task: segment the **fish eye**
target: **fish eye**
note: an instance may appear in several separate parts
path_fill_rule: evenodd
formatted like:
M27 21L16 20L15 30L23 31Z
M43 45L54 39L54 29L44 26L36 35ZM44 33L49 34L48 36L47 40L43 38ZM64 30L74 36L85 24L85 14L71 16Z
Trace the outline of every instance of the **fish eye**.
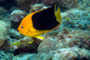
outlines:
M23 29L23 26L20 27Z

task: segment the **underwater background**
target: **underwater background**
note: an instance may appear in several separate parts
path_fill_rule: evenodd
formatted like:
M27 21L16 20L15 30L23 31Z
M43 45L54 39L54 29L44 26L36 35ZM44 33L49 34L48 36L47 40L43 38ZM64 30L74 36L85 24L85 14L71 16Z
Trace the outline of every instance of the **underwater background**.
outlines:
M90 0L0 0L0 60L90 60ZM60 12L62 17L62 22L60 26L56 29L47 33L46 33L43 35L40 36L44 37L44 40L39 39L37 38L33 38L25 36L21 35L17 30L18 27L23 18L27 15L34 12L47 8L51 6L56 3L57 1L58 3L60 8ZM33 39L33 42L32 40Z

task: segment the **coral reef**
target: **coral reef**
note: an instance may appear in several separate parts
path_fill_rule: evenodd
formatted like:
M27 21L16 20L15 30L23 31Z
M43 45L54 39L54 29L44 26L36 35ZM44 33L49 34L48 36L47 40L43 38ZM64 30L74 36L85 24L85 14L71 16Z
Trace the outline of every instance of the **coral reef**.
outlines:
M35 11L41 10L47 8L44 4L33 4L35 5L31 5L30 13L37 12Z
M34 4L39 2L39 0L14 0L18 3L17 4L18 7L27 11L30 9L31 4Z
M90 3L90 0L84 1L86 0L83 0L79 1L79 2L78 6L80 10L87 10L87 8L90 8L89 5L90 7L89 1Z
M11 28L17 29L18 27L18 26L22 20L26 15L25 11L17 10L13 10L15 11L12 11L10 15L11 21Z
M13 0L15 1L11 0L8 3L7 1L9 0L0 0L0 60L90 60L90 6L90 0L56 0ZM27 14L32 13L36 11L41 10L48 7L52 6L52 5L57 2L58 2L60 6L61 11L62 21L61 25L56 29L50 32L43 34L45 35L40 35L42 36L46 39L42 40L38 39L37 38L24 36L20 34L17 30L18 25L19 25L22 20ZM63 9L64 8L66 9Z
M15 51L14 50L14 55L16 55L29 52L30 53L37 53L37 50L39 45L42 41L38 39L34 38L33 37L31 41L31 38L29 37L24 37L24 38L20 40L21 45L17 45L16 47L17 47ZM28 42L32 41L33 40L33 42L29 43ZM14 47L16 46L12 46ZM15 49L16 48L14 48L14 49Z
M8 32L9 35L11 39L20 39L24 36L20 35L20 33L13 29L9 29Z
M52 5L58 1L56 0L41 0L40 2L45 4L46 5Z
M73 47L71 48L66 48L58 49L55 53L52 59L53 60L73 60L78 59L79 60L83 60L83 58L89 59L90 55L90 53L89 55L90 51L84 49L76 48L78 47ZM82 52L87 52L85 53Z
M51 50L55 50L56 49L55 44L56 46L56 42L52 39L46 39L42 42L41 42L38 48L38 52L41 52L39 53L43 52L42 53L47 52L49 52ZM53 47L54 47L54 48L53 49Z
M47 34L45 34L45 37L49 36L53 38L52 40L55 40L55 42L54 42L56 44L54 47L54 48L68 48L69 47L77 46L81 48L90 49L89 47L90 47L89 41L90 41L90 37L89 36L90 36L90 34L89 34L90 32L89 31L84 31L84 30L77 29L76 31L75 29L71 29L71 28L69 29L69 28L64 28L64 29L62 29L61 31L60 30L58 31L58 29L56 30L57 32L54 32L53 31ZM44 46L44 44L46 44L46 43L44 43L44 41L42 42L43 44L41 46ZM53 34L53 36L51 34ZM50 47L53 48L53 47ZM78 34L78 33L80 33ZM48 46L48 44L47 45ZM60 31L60 32L59 31ZM58 32L59 32L59 33ZM54 35L55 34L55 35ZM46 40L47 41L47 40ZM44 48L43 49L44 49Z
M63 24L65 27L78 28L85 29L89 29L90 21L89 23L89 19L88 15L89 17L89 12L81 10L75 9L69 9L71 10L66 11L68 12L62 13L63 19L64 17ZM67 21L66 18L67 18L69 17L69 19ZM78 13L79 13L79 14L78 15Z
M4 39L4 35L6 34L6 26L4 22L2 21L0 21L0 39Z
M78 6L78 0L58 0L58 2L60 5L61 6L67 8L73 8Z
M4 40L2 39L0 39L0 46L1 48L4 43Z
M10 49L13 47L10 45L10 37L8 36L4 36L4 39L0 39L0 51L7 51L5 52L10 51L11 53Z
M19 56L14 57L14 59L20 60L19 59L33 60L85 60L83 59L89 60L90 58L89 59L90 55L90 51L89 50L81 49L77 47L73 47L71 48L62 48L55 50L52 51L52 50L47 53L43 52L45 53L40 53L29 55L31 54L25 54L22 56L21 57ZM23 57L27 57L28 58L23 58ZM87 53L84 53L85 52ZM16 57L17 57L17 58L16 59Z
M7 29L10 25L10 20L9 15L9 11L4 8L5 7L0 7L0 21L2 21L6 24L5 25Z
M0 60L12 60L13 56L13 55L10 51L6 52L4 51L0 51Z
M17 2L17 6L25 10L28 10L29 9L31 4L30 5L30 0L14 0Z
M9 50L11 47L9 41L10 40L4 40L4 42L2 46L1 48L0 46L0 50Z

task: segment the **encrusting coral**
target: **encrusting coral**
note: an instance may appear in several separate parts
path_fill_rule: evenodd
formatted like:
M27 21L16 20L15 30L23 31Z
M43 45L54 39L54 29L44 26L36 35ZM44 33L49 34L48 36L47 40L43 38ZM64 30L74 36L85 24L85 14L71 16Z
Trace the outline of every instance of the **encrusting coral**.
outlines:
M33 4L35 5L31 5L30 13L31 13L44 9L48 7L43 4Z
M16 55L29 52L30 53L37 53L37 50L39 45L42 41L38 39L34 38L31 39L30 37L24 37L24 38L20 40L19 45L18 42L10 44L15 46L12 47L15 47L14 50L15 48L14 55Z
M0 46L1 48L4 43L4 39L0 39Z
M18 26L22 20L26 15L26 12L21 10L16 10L12 11L10 15L11 23L11 28L17 29L18 27Z
M78 0L57 0L61 7L62 6L64 8L68 8L68 9L77 7L78 5Z
M88 27L90 24L89 25L90 21L88 21L89 19L89 17L88 17L90 13L89 12L77 9L71 9L69 10L64 13L62 13L63 20L61 21L63 21L63 25L66 27L71 28L77 28L86 29L84 30L89 29ZM78 15L78 13L79 13L79 14ZM67 20L67 18L68 18L68 19Z
M18 7L26 11L28 11L29 10L31 5L39 2L39 0L15 0L17 4Z
M85 57L85 59L89 59L90 55L90 51L83 49L81 49L77 47L73 47L71 48L62 48L57 50L54 55L52 59L53 60L75 60L73 59L83 60ZM84 52L86 53L83 53Z
M6 26L5 22L1 21L0 22L0 39L4 39L4 35L5 35L7 31L6 30Z

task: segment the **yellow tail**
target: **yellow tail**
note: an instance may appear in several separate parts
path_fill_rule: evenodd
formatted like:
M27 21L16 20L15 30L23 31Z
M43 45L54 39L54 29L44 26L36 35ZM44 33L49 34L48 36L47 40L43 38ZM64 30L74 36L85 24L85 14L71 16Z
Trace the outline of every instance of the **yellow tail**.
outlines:
M54 8L56 12L55 13L56 18L59 23L60 21L61 23L62 19L60 12L60 9L58 5L59 4L55 4L55 8Z

